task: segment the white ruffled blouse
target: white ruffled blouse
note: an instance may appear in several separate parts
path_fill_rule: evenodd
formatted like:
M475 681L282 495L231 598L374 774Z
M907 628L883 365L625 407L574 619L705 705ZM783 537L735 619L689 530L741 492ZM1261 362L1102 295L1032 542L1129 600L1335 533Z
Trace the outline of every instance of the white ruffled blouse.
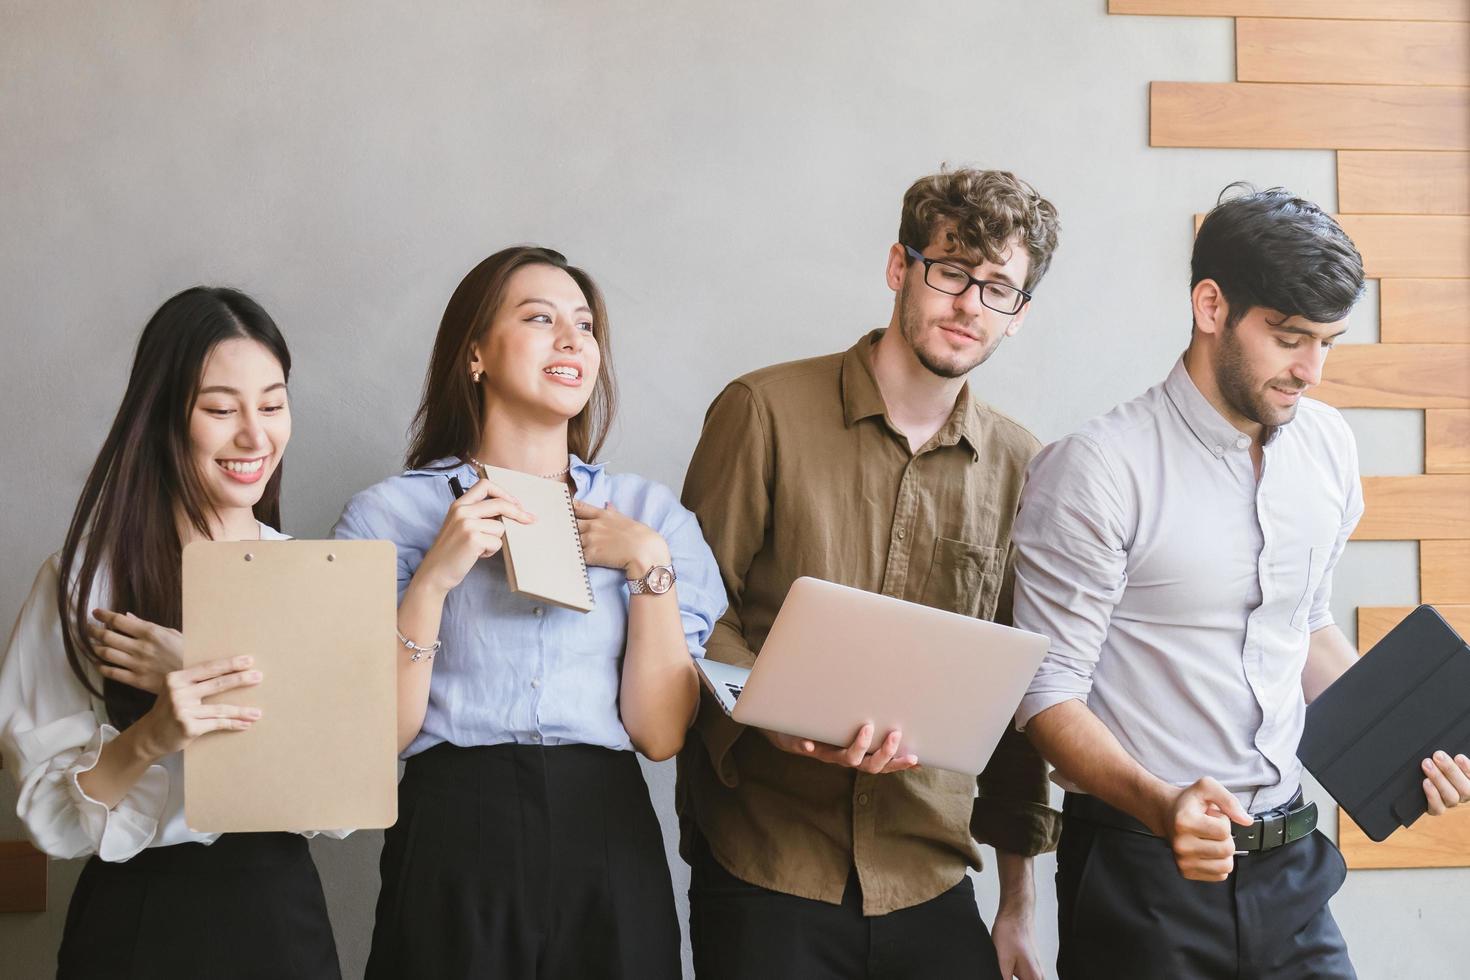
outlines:
M184 819L182 752L171 754L150 767L112 809L85 794L76 778L96 765L102 749L119 731L107 722L105 704L86 690L67 662L56 604L60 578L59 555L52 555L42 566L12 632L0 670L0 749L5 769L19 785L17 812L35 846L54 858L67 859L96 854L104 861L125 861L147 848L189 842L212 843L220 834L191 831ZM94 587L90 608L107 608L105 583ZM280 540L290 537L261 524L262 540ZM322 831L339 839L351 831Z

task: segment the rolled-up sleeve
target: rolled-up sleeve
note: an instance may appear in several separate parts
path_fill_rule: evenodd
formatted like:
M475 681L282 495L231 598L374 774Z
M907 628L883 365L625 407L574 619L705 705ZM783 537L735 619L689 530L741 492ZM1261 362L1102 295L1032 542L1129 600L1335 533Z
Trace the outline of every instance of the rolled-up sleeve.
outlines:
M979 842L992 845L997 850L1024 856L1032 856L1055 849L1061 828L1060 815L1049 806L1050 785L1046 763L1024 735L1009 728L1004 734L985 770L977 779L979 792L972 806L970 826L972 836Z
M1363 515L1365 507L1361 484L1357 449L1354 437L1346 422L1339 415L1341 444L1339 450L1344 462L1341 468L1345 479L1343 517L1323 574L1312 598L1307 632L1314 632L1334 624L1335 620L1330 607L1334 570L1352 534Z
M728 605L718 566L694 514L680 505L669 491L670 507L659 528L669 547L677 577L676 587L686 644L693 659L704 658L707 644L717 623Z
M683 505L671 489L660 483L628 475L614 477L612 502L637 520L653 528L666 541L677 578L675 587L686 644L693 659L703 658L712 633L727 605L727 599L716 560L702 532L697 516Z
M169 773L162 765L151 765L126 795L111 808L85 794L77 777L95 766L106 744L118 735L116 729L97 720L90 696L67 662L55 602L60 578L55 557L43 566L13 630L0 671L0 753L19 790L17 813L33 843L50 856L66 859L96 854L105 861L124 861L144 850L155 838L168 801Z
M729 606L714 626L707 644L707 655L713 660L749 668L756 658L744 636L740 608L747 573L764 540L770 513L770 496L773 465L763 417L750 389L736 382L725 389L709 408L700 439L687 471L682 496L683 503L697 516L716 561ZM736 787L740 778L729 752L746 728L727 717L709 695L703 691L694 729L704 744L715 773L725 786Z
M1060 815L1050 807L1050 784L1047 764L1027 738L1017 731L1008 729L1003 735L985 769L977 778L978 793L972 806L970 825L972 837L1007 853L1032 856L1055 849L1060 832ZM1013 544L1008 550L995 621L1009 625L1013 620L1015 552Z
M1103 449L1087 435L1074 434L1044 449L1031 464L1013 537L1017 555L1014 602L1014 625L1050 638L1049 650L1020 705L1015 726L1022 731L1035 715L1066 700L1086 701L1113 610L1126 587L1127 511Z

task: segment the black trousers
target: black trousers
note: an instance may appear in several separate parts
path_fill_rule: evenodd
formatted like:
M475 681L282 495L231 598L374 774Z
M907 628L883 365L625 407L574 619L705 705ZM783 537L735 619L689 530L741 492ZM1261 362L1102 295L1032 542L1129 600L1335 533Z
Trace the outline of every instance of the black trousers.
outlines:
M1345 863L1334 845L1319 832L1271 851L1236 855L1235 870L1225 883L1195 882L1180 876L1168 843L1149 834L1106 826L1068 814L1056 854L1060 946L1057 975L1063 980L1128 978L1132 980L1286 980L1290 978L1354 978L1356 974L1327 903L1345 880Z
M864 917L856 870L851 873L840 906L798 897L747 884L722 868L702 840L696 842L690 890L691 934L696 978L705 980L1000 980L996 951L977 909L972 883L968 877L943 894L919 905L880 916Z
M186 843L147 849L126 862L107 863L94 856L85 864L67 912L58 961L58 978L153 980L257 980L264 977L339 980L339 965L320 880L303 836L283 833L224 834L212 844Z
M498 980L678 980L680 935L661 832L635 754L582 745L548 747L505 744L465 748L442 744L409 759L399 788L399 821L386 832L380 865L382 882L366 976L372 980L494 978Z

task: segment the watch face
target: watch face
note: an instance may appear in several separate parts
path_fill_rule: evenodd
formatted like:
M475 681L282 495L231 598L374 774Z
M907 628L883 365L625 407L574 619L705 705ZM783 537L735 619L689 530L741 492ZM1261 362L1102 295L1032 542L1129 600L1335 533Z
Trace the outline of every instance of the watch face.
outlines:
M656 566L649 571L647 578L648 590L655 594L662 594L667 593L674 583L674 574L672 569L666 566Z

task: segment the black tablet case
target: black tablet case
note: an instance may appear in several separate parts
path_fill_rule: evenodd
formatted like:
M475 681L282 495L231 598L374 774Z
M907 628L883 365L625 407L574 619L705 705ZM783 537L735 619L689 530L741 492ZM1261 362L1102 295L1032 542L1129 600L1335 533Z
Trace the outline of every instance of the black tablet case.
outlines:
M1298 755L1303 764L1373 841L1382 841L1401 826L1409 826L1427 810L1420 762L1439 748L1453 755L1470 752L1470 648L1431 606L1421 604L1308 707Z

